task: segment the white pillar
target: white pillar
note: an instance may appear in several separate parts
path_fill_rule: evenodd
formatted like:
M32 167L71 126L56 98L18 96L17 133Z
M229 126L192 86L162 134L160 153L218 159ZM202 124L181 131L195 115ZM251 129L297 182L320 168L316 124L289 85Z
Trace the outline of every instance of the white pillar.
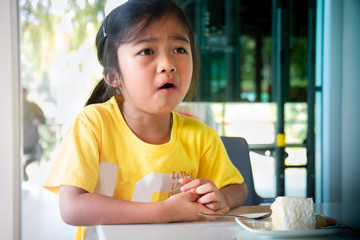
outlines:
M20 133L19 128L20 124L19 87L18 60L18 32L17 9L17 1L13 0L0 0L0 27L1 31L0 44L0 130L0 239L16 240L20 238L20 148Z
M323 63L323 165L323 202L338 202L342 201L341 189L342 185L341 156L341 148L342 136L341 132L342 120L341 114L342 102L342 66L343 56L342 52L343 40L342 34L343 0L329 0L324 2L324 8Z

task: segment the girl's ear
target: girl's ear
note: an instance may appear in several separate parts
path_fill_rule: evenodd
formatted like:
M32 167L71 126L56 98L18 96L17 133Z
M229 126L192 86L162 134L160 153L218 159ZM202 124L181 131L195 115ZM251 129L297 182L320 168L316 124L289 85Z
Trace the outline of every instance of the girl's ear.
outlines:
M119 75L117 71L113 69L108 69L104 69L104 70L103 74L105 82L110 86L116 88L120 87L120 79Z

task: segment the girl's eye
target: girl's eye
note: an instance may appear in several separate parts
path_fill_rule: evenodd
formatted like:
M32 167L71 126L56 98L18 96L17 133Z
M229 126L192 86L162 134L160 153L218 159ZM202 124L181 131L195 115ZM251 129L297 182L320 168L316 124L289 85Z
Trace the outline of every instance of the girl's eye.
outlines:
M143 55L153 55L154 54L153 50L149 49L145 49L143 50L138 54Z
M186 53L186 50L183 48L176 48L174 51L174 53L177 53L182 54Z

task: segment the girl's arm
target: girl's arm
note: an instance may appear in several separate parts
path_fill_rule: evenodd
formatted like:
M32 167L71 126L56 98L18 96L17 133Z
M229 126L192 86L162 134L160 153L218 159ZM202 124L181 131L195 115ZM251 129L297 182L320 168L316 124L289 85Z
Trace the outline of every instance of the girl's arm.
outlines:
M192 221L200 219L199 213L224 213L229 210L227 208L216 211L210 209L197 202L199 195L191 192L177 194L162 202L152 203L133 202L118 199L95 193L90 193L78 187L66 185L60 186L59 201L60 211L62 219L65 223L76 226L87 226L105 224L141 223L154 223L180 221Z
M184 192L190 192L198 194L200 196L197 202L202 204L211 209L216 211L225 207L233 208L238 206L244 203L247 197L247 188L245 182L241 184L234 184L226 186L220 189L218 189L214 183L210 180L204 179L197 179L190 177L180 179L180 183L183 184L181 191Z
M220 191L223 195L225 199L226 204L229 208L233 208L242 205L245 201L247 197L248 193L247 187L244 181L242 184L234 184L226 186L220 189Z

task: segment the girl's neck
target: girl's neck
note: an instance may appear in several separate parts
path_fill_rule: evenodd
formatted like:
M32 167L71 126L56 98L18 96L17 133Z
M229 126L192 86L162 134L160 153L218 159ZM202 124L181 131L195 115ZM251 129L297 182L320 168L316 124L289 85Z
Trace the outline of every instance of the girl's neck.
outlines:
M159 115L151 114L143 112L138 112L130 111L125 107L123 103L119 104L119 108L126 123L131 130L138 138L147 143L159 145L164 144L170 141L171 136L172 122L172 114L165 114Z

